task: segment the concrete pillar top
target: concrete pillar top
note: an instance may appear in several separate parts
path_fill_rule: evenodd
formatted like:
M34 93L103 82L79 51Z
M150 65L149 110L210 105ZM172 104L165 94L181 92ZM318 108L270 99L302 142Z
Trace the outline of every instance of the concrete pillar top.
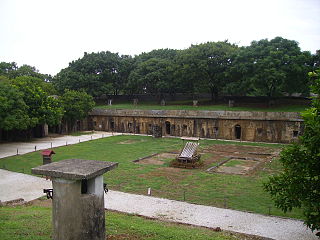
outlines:
M34 174L49 176L56 178L60 178L64 179L75 180L90 179L103 174L108 171L109 171L118 166L118 163L114 162L102 161L89 160L75 159L68 159L36 167L31 169L31 172Z

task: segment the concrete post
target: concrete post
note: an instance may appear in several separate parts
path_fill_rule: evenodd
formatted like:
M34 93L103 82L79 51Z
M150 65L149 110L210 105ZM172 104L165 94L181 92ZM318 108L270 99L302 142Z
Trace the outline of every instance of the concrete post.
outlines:
M198 100L193 100L193 106L196 107L198 106Z
M52 214L53 228L53 240L70 240L74 239L81 240L105 240L105 223L103 175L102 174L116 167L118 163L87 160L75 159L70 159L62 161L44 165L32 169L32 173L49 176L52 178L53 188Z
M229 108L236 106L235 105L235 101L233 100L229 100L229 104L228 102Z

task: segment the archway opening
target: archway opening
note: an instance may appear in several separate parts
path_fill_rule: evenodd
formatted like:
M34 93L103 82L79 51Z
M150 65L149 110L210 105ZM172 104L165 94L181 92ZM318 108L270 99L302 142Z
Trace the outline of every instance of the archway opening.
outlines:
M235 129L235 138L237 139L241 139L241 126L240 125L236 125L234 131Z
M165 124L166 134L170 135L171 133L171 126L170 122L166 121Z

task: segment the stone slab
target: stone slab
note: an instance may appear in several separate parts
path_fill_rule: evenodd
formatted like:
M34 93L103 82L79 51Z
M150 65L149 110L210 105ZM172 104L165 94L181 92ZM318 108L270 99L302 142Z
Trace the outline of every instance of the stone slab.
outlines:
M33 168L32 169L32 173L41 175L50 176L56 178L60 178L72 180L90 179L103 174L108 171L109 171L118 166L118 163L114 162L102 161L89 160L77 159L69 159L65 160L48 164Z

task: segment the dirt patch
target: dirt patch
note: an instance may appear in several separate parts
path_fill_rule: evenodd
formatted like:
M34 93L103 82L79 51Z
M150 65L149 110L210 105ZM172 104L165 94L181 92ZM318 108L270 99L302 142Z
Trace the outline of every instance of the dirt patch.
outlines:
M230 159L230 160L216 169L216 172L232 174L242 174L240 175L246 174L258 164L260 164L260 162L258 161L249 160L237 159ZM230 165L227 164L230 163Z
M201 151L209 156L204 161L204 168L206 168L208 172L213 172L231 174L249 175L254 173L260 166L262 164L266 162L271 160L279 155L279 149L276 149L265 147L249 146L231 145L212 145L205 148Z
M28 202L27 205L31 205L43 207L52 207L52 200L50 199L40 199L42 198L38 199Z
M201 155L201 164L200 169L209 172L213 172L231 174L249 175L255 173L258 168L264 163L271 160L279 155L280 150L268 147L249 146L233 145L221 145L217 144L202 148L198 151ZM162 166L169 163L179 155L178 151L175 152L155 154L133 161L137 164L148 164ZM158 168L156 175L167 176L166 172L161 171ZM170 167L165 168L168 171L176 168ZM128 140L127 142L131 142L136 140Z
M131 144L138 143L146 141L142 139L140 140L129 140L131 139L127 140L117 143L120 144Z
M145 158L144 158L138 161L135 161L136 163L141 164L147 164L160 165L164 165L166 162L171 160L175 158L178 155L175 153L161 153Z

